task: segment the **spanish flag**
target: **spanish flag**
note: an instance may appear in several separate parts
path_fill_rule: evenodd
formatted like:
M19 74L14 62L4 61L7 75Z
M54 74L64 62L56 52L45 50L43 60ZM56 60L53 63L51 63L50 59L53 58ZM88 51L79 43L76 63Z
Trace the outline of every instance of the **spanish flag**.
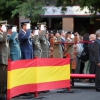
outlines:
M8 64L8 75L7 94L7 98L11 98L20 94L24 93L40 91L50 90L54 89L63 88L70 88L70 59L68 58L63 59L61 58L35 58L37 59L21 60L11 62L9 59Z

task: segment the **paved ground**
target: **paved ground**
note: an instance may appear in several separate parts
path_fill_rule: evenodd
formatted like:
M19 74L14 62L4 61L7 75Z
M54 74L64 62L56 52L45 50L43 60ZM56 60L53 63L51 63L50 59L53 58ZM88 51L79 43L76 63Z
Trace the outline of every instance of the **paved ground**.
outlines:
M100 100L100 92L96 92L94 87L94 83L89 83L77 82L76 84L75 82L75 87L73 87L70 89L76 92L72 93L57 93L57 91L62 91L60 90L54 90L47 93L43 93L39 94L39 98L41 96L45 96L48 98L44 99L37 99L31 98L33 99L28 99L14 98L10 100Z

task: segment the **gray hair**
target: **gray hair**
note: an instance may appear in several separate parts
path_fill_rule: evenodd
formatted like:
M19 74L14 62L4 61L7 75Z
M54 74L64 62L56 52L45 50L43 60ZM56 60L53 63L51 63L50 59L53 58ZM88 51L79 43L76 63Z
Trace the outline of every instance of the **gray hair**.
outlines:
M100 37L100 30L99 28L96 32L96 35Z

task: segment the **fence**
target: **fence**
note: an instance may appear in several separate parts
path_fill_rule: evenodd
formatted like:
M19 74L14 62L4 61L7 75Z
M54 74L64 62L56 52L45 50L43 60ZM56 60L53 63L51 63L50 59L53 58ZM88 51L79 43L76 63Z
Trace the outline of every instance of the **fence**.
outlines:
M66 88L70 89L70 59L69 57L67 58L38 58L26 60L20 60L11 62L10 58L8 61L8 73L7 96L7 100L10 100L10 98L14 97L20 94L32 92L32 93L35 92L35 94L37 94L38 91L52 90L53 89ZM37 95L35 95L35 96L39 96Z

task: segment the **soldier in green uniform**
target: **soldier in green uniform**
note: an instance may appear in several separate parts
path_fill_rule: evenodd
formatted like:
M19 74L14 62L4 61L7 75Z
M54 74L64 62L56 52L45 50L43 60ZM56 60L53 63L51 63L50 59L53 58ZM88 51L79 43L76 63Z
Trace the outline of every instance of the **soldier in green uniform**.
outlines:
M53 42L54 46L53 44L53 51L54 49L53 54L53 58L63 58L63 52L62 48L61 43L58 42L61 42L61 37L59 33L57 32L55 33L54 34Z
M45 22L43 23L44 22L40 23L39 30L39 38L41 46L42 52L42 58L49 58L49 46L48 41L46 37L46 23Z
M4 97L4 93L5 89L7 86L7 71L8 57L8 50L7 37L7 30L5 25L1 25L3 24L5 23L6 24L5 20L4 23L3 22L2 20L0 23L0 100L6 100Z
M69 31L68 33L67 31L66 38L66 42L69 43L69 44L66 44L65 52L66 56L68 54L70 54L70 67L72 70L72 65L74 53L74 44L72 44L71 43L75 42L73 41L75 40L71 37L72 33Z
M33 47L33 57L36 57L41 58L41 54L42 50L41 49L41 45L39 39L38 27L36 27L32 26L31 30L32 30L31 34L32 33L31 35Z

